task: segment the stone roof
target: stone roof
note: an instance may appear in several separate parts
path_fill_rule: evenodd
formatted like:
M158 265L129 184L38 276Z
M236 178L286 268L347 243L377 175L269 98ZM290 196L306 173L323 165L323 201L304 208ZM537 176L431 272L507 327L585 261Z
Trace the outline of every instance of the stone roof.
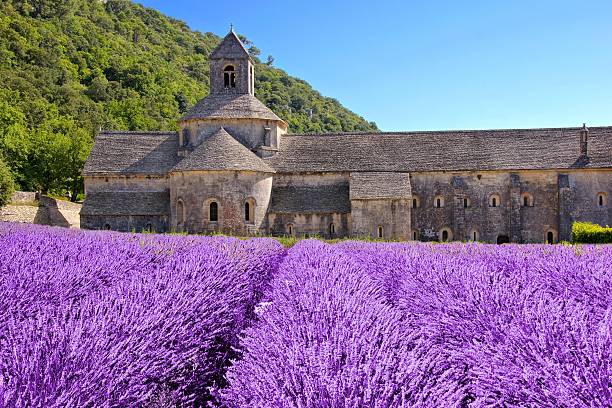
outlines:
M314 135L286 135L282 137L279 153L268 161L278 172L318 172L335 171L406 172L484 170L555 169L586 168L612 168L612 127L590 127L588 142L589 162L580 161L580 128L517 129L503 130L452 131L387 133L349 133Z
M180 119L183 121L198 119L239 119L243 118L282 121L277 115L251 94L211 94L201 100L185 115Z
M349 184L332 184L330 185L306 186L272 186L271 200L269 212L274 213L350 213L349 190Z
M213 51L210 55L210 59L232 59L251 58L248 52L234 31L230 29L230 31Z
M357 200L382 199L399 199L411 197L411 186L409 173L364 172L350 174L350 200Z
M107 192L100 192L88 193L81 210L81 215L89 215L98 216L111 215L115 216L124 215L169 215L170 211L169 206L170 199L168 191L162 192L143 192L121 191L111 191Z
M174 167L172 171L214 170L231 170L250 171L274 173L274 169L269 166L260 158L230 135L222 126L221 128L208 137Z
M166 174L177 164L178 136L176 132L101 132L96 138L95 143L84 167L83 175L130 174Z

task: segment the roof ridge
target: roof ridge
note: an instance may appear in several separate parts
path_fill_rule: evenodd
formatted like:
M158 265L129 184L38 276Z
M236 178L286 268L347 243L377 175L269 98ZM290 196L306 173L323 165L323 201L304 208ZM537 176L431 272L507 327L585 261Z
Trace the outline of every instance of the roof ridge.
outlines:
M338 136L381 135L408 135L425 134L448 133L473 133L496 132L531 131L548 131L571 130L581 130L583 126L579 126L575 127L554 127L532 128L506 128L484 129L459 129L410 131L367 131L316 133L289 133L284 135L283 137L292 136L319 136L323 137L328 136ZM612 129L612 125L610 126L589 126L589 130Z
M144 134L157 135L164 135L177 134L177 132L175 131L145 131L113 130L102 130L98 132L98 135L104 135L109 134L107 135L120 134L141 134L146 135Z

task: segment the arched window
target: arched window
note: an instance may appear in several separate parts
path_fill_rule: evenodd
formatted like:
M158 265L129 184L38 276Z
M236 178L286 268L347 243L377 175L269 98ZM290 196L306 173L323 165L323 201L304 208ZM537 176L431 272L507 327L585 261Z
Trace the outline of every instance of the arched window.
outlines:
M183 202L180 198L177 202L177 209L176 214L177 224L180 225L184 223L185 219L185 213L184 204Z
M420 207L420 199L417 197L413 196L412 203L412 208L415 209Z
M286 229L288 235L291 236L292 236L294 231L293 230L293 225L291 224L287 224Z
M607 194L603 192L601 192L597 194L597 206L600 207L605 207L607 204Z
M330 223L329 226L329 234L330 236L334 236L335 234L335 225L334 223Z
M253 198L249 198L245 201L244 206L244 218L247 223L249 223L253 224L255 221L255 212L256 204L254 199Z
M555 240L555 235L553 231L551 230L550 230L547 232L546 241L548 244L554 244Z
M417 241L418 239L418 231L416 230L414 230L412 234L412 237L414 241Z
M465 208L469 208L471 205L471 200L469 198L465 197L463 200L463 207Z
M439 233L440 241L443 242L448 242L452 240L452 231L448 228L444 227L446 228L441 229Z
M533 196L529 193L526 192L522 194L522 205L525 207L531 207L534 205Z
M489 197L489 206L492 207L499 207L501 204L501 197L498 195L500 194L491 194Z
M218 222L218 204L216 201L212 201L209 205L209 221L212 222Z
M190 143L190 131L188 128L184 128L182 132L182 145L184 146L188 146Z
M235 88L236 86L236 75L234 67L235 66L229 65L224 68L224 87L227 88Z
M472 230L470 234L470 240L475 242L478 241L479 237L478 231L476 230Z
M444 197L442 196L436 196L434 199L434 207L437 208L443 208L444 206Z
M383 226L378 226L377 231L377 235L379 239L382 239L384 237L384 233Z

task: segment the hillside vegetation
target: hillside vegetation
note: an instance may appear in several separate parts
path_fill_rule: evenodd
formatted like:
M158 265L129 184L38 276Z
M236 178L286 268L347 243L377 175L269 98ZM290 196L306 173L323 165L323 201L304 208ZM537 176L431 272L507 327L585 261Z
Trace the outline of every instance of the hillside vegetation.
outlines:
M0 155L8 163L19 188L30 190L52 191L61 194L69 191L74 199L82 188L81 170L99 128L130 130L171 130L176 128L176 120L209 91L209 74L208 55L221 40L217 35L192 31L185 23L126 0L91 1L81 0L13 0L0 3L0 123ZM292 77L272 66L273 58L268 58L266 63L259 62L257 48L245 39L252 54L258 63L256 69L256 95L282 118L288 122L292 132L366 131L376 129L376 125L347 110L335 99L323 97L304 81Z

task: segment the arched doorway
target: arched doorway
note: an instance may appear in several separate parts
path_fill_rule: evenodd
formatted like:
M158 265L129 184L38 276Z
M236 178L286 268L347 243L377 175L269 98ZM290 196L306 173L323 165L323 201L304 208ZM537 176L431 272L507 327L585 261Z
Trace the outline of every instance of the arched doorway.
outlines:
M497 238L497 244L503 244L510 243L510 240L508 236L506 235L499 235Z

